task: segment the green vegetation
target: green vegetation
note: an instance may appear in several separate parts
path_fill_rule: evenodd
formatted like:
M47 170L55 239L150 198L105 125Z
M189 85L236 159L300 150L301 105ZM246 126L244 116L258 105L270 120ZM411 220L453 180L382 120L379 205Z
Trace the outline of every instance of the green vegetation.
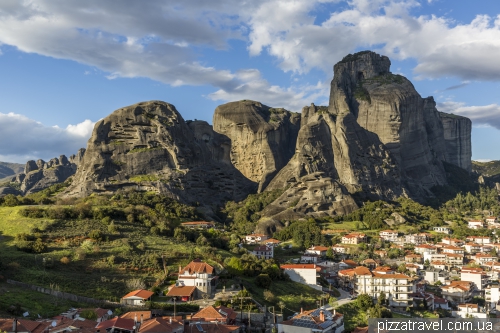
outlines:
M148 182L157 181L160 179L155 175L135 175L131 177L130 176L129 180L135 182L139 183L142 182Z
M227 224L231 223L233 230L241 234L247 234L252 232L255 230L256 222L260 219L262 210L268 205L279 197L286 189L277 189L279 190L268 191L257 194L251 194L244 200L237 203L233 201L227 202L225 207L221 212L222 217Z
M343 58L340 62L340 63L344 63L351 62L355 61L359 59L361 55L366 54L372 52L368 50L364 50L366 51L361 51L354 54L349 54L344 57Z
M147 147L143 148L134 148L127 152L131 154L133 153L137 153L151 151L158 150L162 150L165 148L161 147Z
M321 234L321 229L317 225L314 219L310 219L306 222L301 221L293 222L287 227L278 232L274 236L278 239L284 241L291 239L293 240L294 244L300 248L308 248L313 245L328 245L327 241L324 235Z
M369 93L367 89L363 87L362 83L360 82L359 82L354 92L354 97L358 100L366 101L370 103L371 103L371 98Z
M484 162L472 161L472 170L478 174L490 177L493 176L500 175L500 161L494 161Z

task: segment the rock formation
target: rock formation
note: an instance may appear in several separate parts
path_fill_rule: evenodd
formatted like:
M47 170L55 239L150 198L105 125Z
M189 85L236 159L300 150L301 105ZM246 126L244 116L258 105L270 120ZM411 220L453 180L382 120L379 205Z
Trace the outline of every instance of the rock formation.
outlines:
M23 171L22 170L23 165L21 164L16 163L0 162L0 179L1 179L9 177L15 177L15 175Z
M390 72L390 60L373 52L365 51L346 57L334 66L329 105L304 107L301 114L266 106L254 101L231 102L217 107L213 117L213 127L202 121L184 121L173 105L158 101L144 102L117 110L96 124L85 155L69 158L80 161L73 183L65 194L77 196L131 189L163 193L186 203L198 203L209 210L229 200L239 200L256 191L284 189L284 193L264 210L263 215L277 220L294 219L309 215L318 216L346 214L358 207L355 199L386 200L406 195L420 201L433 194L429 190L436 185L445 185L447 180L443 162L448 162L470 171L470 121L465 118L439 113L432 97L422 98L408 79ZM25 166L28 172L39 170L42 163L31 161ZM268 217L266 225L273 228ZM50 160L52 166L58 162Z
M286 165L294 153L297 134L300 126L300 115L281 108L271 108L258 102L244 101L228 103L217 107L213 117L214 130L230 138L230 159L232 163L244 176L253 181L259 183L259 191L263 190L280 169Z
M85 154L85 149L80 149L76 155L72 155L69 159L64 155L62 155L58 158L54 158L46 162L40 158L38 161L31 160L26 163L24 167L24 173L21 173L16 176L15 182L20 183L21 192L24 194L28 194L40 191L55 184L66 181L70 177L75 174L76 170L81 158Z
M101 193L112 193L116 191L129 189L155 192L164 194L189 204L198 203L202 205L222 205L226 200L242 199L257 188L255 183L247 179L235 168L231 165L229 158L230 141L222 135L214 132L209 124L199 121L185 122L173 105L158 101L151 101L137 104L116 110L111 115L96 123L85 153L66 195L83 196L96 192Z

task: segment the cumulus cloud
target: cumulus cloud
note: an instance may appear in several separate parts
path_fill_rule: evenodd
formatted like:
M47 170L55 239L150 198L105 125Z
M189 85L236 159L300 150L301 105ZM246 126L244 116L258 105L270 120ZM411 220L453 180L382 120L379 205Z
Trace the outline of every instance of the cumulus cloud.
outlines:
M437 106L438 110L444 112L451 113L467 117L471 119L474 125L484 126L485 125L494 127L500 130L500 105L496 104L492 104L483 106L467 106L462 102L446 101L448 102L438 103Z
M65 128L60 128L56 126L48 126L22 115L11 113L0 113L0 142L5 143L0 145L0 160L23 163L30 159L37 159L41 158L47 160L51 158L58 157L62 154L70 155L76 153L78 149L85 147L90 136L95 123L89 120L87 120L75 125L69 125Z

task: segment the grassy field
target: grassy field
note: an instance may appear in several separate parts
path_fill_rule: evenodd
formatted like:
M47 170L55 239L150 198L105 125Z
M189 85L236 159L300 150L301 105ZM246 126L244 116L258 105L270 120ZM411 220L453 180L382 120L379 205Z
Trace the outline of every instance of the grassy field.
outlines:
M38 318L39 315L44 318L48 318L59 314L67 310L72 307L79 307L83 308L90 307L95 307L95 305L71 302L72 301L58 299L53 296L25 289L4 283L0 283L0 317L11 316L12 314L8 311L9 307L19 304L23 312L28 311L30 315L29 317L34 319Z
M55 220L27 218L17 214L22 207L0 207L0 230L2 234L0 241L0 267L5 266L6 270L0 270L6 277L27 283L53 288L83 296L113 301L117 301L131 289L131 282L137 280L142 281L147 289L164 277L163 263L161 257L165 257L169 274L177 272L180 266L185 265L194 258L199 257L213 265L220 267L217 262L230 255L228 251L217 250L187 242L182 242L159 235L151 234L150 229L142 224L115 220L116 231L110 233L106 224L98 220ZM38 254L21 251L16 248L15 234L28 233L35 227L46 229L41 235L48 250ZM99 240L89 239L88 234L94 230L99 230L103 237Z

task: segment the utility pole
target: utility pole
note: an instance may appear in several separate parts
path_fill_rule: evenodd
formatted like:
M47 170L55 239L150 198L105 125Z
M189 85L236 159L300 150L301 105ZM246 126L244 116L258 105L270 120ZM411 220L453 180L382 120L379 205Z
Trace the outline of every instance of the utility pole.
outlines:
M176 297L174 297L174 320L176 317Z

